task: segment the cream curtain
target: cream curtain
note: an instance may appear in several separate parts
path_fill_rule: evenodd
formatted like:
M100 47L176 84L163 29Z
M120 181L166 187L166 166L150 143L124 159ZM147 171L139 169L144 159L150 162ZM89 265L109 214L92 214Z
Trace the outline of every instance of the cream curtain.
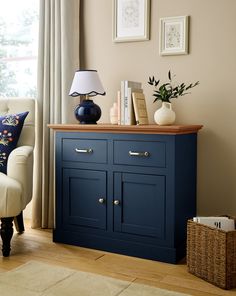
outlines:
M53 134L46 125L49 123L60 123L73 122L73 109L76 102L68 94L75 70L79 68L79 16L80 0L40 0L39 35L38 70L38 118L37 137L35 154L34 188L32 210L32 227L52 228L54 224L54 151Z

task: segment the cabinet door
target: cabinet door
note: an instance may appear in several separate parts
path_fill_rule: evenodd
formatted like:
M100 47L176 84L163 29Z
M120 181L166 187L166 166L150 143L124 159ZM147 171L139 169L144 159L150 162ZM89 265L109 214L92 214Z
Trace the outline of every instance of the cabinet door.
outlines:
M114 231L158 238L164 238L165 232L165 176L146 175L127 173L115 173L115 178L114 207Z
M106 172L100 171L85 170L75 169L64 169L63 172L63 209L64 213L63 215L66 224L71 225L90 227L102 229L106 229Z

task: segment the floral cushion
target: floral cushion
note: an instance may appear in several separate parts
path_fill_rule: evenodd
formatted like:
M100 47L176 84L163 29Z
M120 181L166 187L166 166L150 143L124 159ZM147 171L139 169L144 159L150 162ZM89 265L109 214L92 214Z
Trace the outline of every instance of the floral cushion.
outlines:
M0 172L2 172L6 174L7 168L7 160L11 151L15 149L17 145L18 140L20 136L24 121L29 112L23 112L25 113L13 114L7 115L0 117Z

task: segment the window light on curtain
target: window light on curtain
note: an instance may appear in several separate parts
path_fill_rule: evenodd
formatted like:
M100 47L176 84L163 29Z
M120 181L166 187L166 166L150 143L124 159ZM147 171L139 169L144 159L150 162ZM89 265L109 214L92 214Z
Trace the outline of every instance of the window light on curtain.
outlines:
M37 173L37 179L35 177L32 212L32 227L52 228L54 225L54 138L47 125L50 123L62 123L71 122L70 115L74 119L73 112L75 105L71 104L72 100L68 95L75 70L79 68L79 33L80 29L79 20L80 0L40 0L39 17L39 40L38 63L38 141L36 149L35 170Z
M36 97L37 73L38 32L39 4L39 0L6 0L0 0L0 78L1 76L0 85L0 97Z

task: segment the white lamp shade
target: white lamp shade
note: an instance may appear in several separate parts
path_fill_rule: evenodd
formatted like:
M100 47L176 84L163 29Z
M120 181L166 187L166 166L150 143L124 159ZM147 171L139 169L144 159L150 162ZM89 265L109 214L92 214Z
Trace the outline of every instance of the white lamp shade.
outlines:
M69 95L74 97L76 96L85 95L92 96L101 95L105 95L105 92L97 72L96 70L78 70L75 74L69 94Z

